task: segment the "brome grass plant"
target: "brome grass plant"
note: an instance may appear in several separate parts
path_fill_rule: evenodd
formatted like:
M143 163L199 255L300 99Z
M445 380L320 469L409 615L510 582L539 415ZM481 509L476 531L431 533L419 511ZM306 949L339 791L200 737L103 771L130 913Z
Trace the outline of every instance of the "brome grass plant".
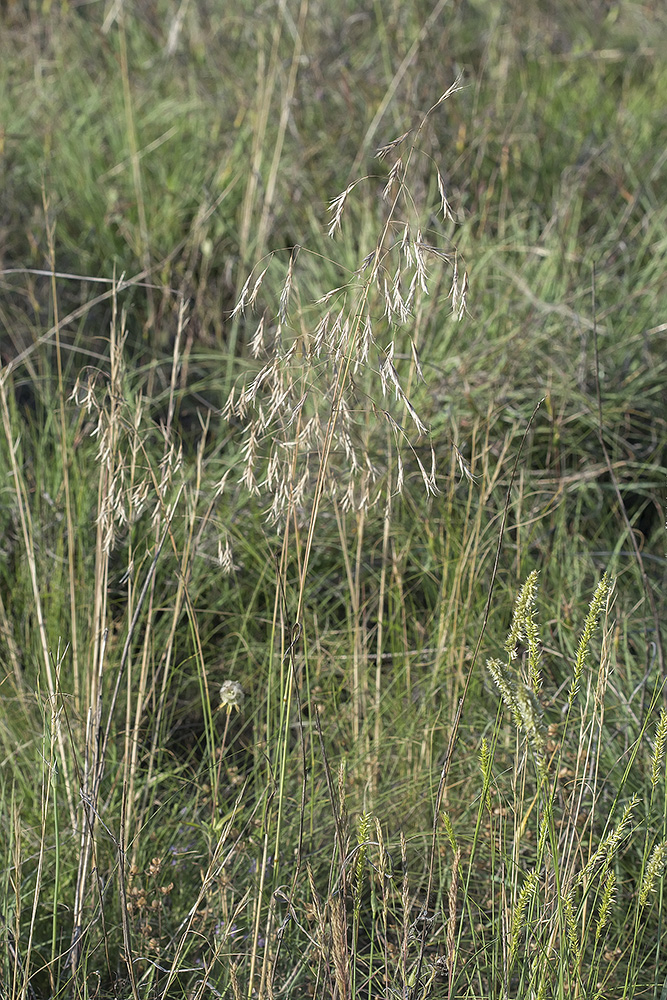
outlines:
M657 4L526 8L522 5L292 1L261 7L240 5L7 5L0 13L0 168L5 196L0 214L0 748L0 996L9 998L369 998L661 998L665 995L664 871L667 858L664 629L665 331L664 67L659 57L666 22Z

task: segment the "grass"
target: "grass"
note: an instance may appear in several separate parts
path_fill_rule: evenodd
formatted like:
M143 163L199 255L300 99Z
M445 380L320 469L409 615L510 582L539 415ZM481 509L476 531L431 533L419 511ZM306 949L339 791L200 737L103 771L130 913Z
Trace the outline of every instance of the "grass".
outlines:
M116 7L10 5L0 16L0 170L2 174L0 460L7 471L0 504L1 994L9 997L274 997L399 998L664 997L664 871L667 837L664 689L665 277L665 19L658 4L545 7L300 1L268 7L147 4L138 12Z

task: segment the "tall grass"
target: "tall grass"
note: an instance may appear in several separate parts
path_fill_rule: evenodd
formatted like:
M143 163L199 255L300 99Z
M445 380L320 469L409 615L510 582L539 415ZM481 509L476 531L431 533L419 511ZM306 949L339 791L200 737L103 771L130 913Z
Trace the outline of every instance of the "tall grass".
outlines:
M8 11L1 49L12 117L3 148L8 200L0 396L3 490L0 582L2 903L0 988L6 997L520 997L660 997L664 991L663 875L667 840L660 484L665 477L664 330L659 311L665 244L659 112L652 103L666 80L655 51L637 43L647 17L660 33L660 12L628 5L604 22L573 3L566 18L400 3L340 9L307 1L279 5L270 19L250 10L216 19L205 8ZM220 74L222 55L237 72Z

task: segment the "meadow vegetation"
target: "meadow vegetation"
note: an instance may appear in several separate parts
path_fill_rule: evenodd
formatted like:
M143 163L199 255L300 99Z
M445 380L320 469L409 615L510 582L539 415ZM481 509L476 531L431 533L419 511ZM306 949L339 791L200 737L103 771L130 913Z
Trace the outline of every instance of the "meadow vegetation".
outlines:
M667 15L657 2L392 0L95 3L14 1L0 8L0 751L0 998L367 998L371 1000L667 997L664 869L667 862L667 695L664 657L667 331Z

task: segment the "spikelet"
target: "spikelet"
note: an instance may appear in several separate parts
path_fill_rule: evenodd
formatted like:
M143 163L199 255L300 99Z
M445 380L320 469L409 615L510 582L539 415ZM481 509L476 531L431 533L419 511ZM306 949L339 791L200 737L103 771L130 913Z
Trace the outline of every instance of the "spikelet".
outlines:
M597 627L598 619L610 587L608 578L603 576L598 585L591 601L580 639L575 660L574 674L568 697L568 705L571 706L578 691L585 660L589 651L590 643Z
M616 878L615 873L612 869L607 875L604 884L603 892L597 919L595 940L596 946L608 922L615 899L616 891Z
M667 840L664 840L655 847L647 864L639 895L639 901L640 905L644 906L648 903L650 895L655 890L657 881L662 875L667 864Z
M651 778L652 787L655 788L659 779L665 752L665 742L667 738L667 713L664 708L661 711L660 718L657 726L653 753L652 755Z
M520 936L526 924L526 915L528 907L535 895L539 884L539 878L536 871L532 870L526 877L518 896L512 919L510 938L510 949L509 964L512 965L516 957Z
M504 647L508 658L506 665L497 659L489 660L486 666L514 720L516 726L524 735L533 752L538 767L542 772L546 766L546 736L542 709L538 699L541 682L541 677L539 668L541 651L534 606L538 573L534 570L527 578L516 599L511 626ZM517 657L517 645L521 640L528 647L528 678L524 680L513 664Z

